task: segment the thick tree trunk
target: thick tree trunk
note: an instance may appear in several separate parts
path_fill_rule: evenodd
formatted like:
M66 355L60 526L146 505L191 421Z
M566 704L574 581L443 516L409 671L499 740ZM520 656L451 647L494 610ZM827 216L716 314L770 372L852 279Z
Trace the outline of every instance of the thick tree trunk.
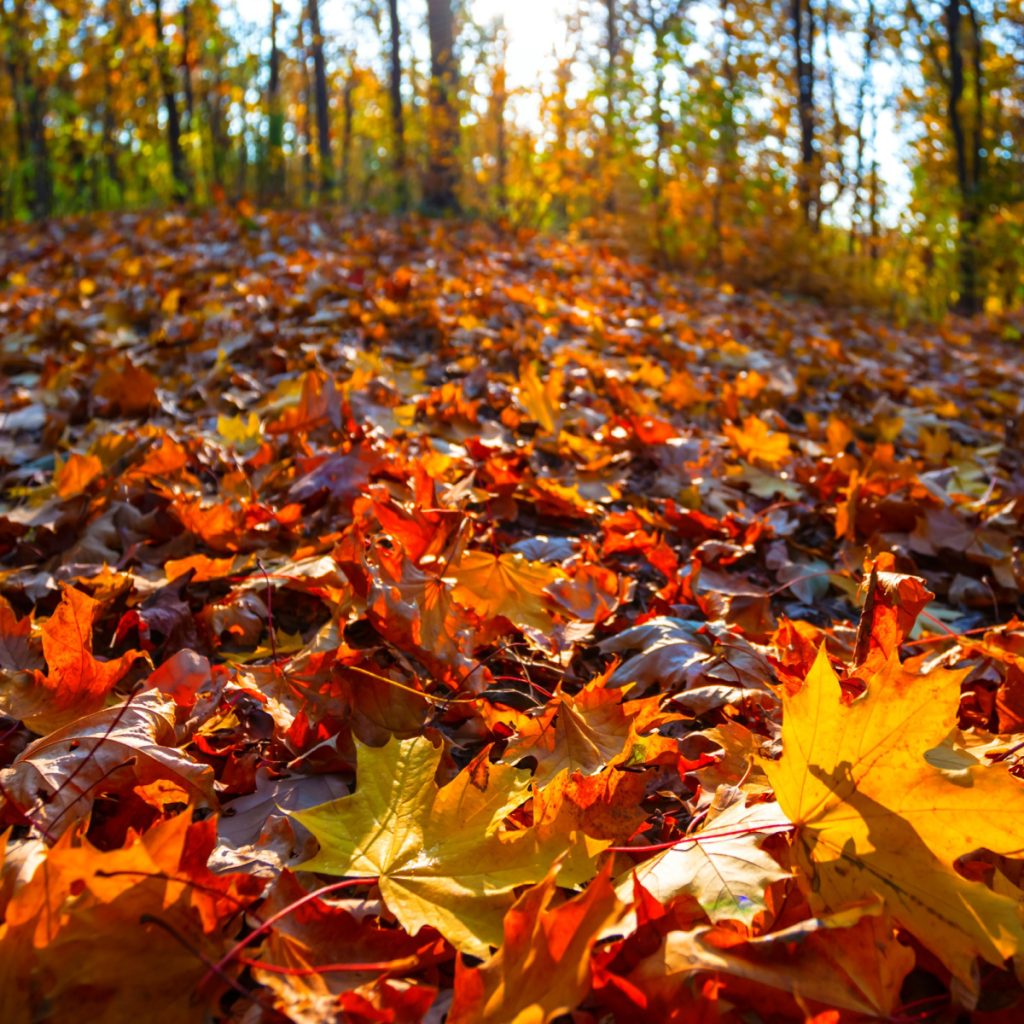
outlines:
M455 98L458 82L458 71L454 50L455 39L453 10L451 0L428 0L428 25L431 53L430 115L429 159L424 188L424 204L429 212L440 213L457 212L459 206L456 192L458 181L457 153L459 138L459 126Z
M328 101L326 67L323 49L323 38L320 25L319 0L308 0L307 9L311 36L310 45L314 68L314 87L318 143L320 163L319 188L321 201L330 199L334 188Z
M389 99L392 136L392 164L396 185L397 206L400 211L406 210L409 202L409 187L406 148L404 114L402 98L401 29L398 7L398 0L388 0L390 43L389 66Z

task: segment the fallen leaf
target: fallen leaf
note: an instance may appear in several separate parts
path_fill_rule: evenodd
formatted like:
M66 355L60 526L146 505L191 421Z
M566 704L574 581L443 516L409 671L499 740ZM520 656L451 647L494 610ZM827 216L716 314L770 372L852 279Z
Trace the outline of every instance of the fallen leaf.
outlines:
M625 901L631 896L634 877L650 895L666 906L682 895L694 897L713 923L725 920L738 920L748 925L765 909L764 892L768 885L790 875L777 862L760 848L765 839L782 828L788 832L789 826L776 803L759 803L748 809L742 799L713 818L699 831L632 869L617 880L616 890Z
M560 903L556 903L558 866L554 866L540 883L529 888L506 913L503 928L505 937L500 949L479 967L466 968L461 960L457 961L453 1003L446 1022L455 1024L547 1024L557 1016L572 1012L588 993L590 985L590 952L603 929L614 924L626 909L616 898L607 870L601 872L582 893Z
M1019 899L961 877L954 868L956 858L981 847L1011 857L1024 853L1018 822L1024 817L1024 787L1000 767L976 764L951 774L934 766L932 753L947 744L955 722L962 672L939 668L917 675L891 655L883 670L867 679L867 692L847 703L823 646L803 686L796 694L783 696L782 759L762 762L781 807L795 827L794 852L812 904L838 910L863 901L882 900L895 920L935 954L969 991L976 991L975 956L998 966L1024 949L1024 927L1018 910Z
M437 928L456 948L476 956L487 955L489 946L501 943L501 919L512 902L512 889L542 879L554 859L578 844L588 851L587 862L605 845L575 833L552 830L540 837L533 829L502 829L504 819L527 799L530 774L478 758L442 788L434 781L443 752L423 736L403 741L393 740L380 749L359 745L356 794L292 815L318 838L321 851L301 868L333 875L376 879L386 904L411 935L427 924ZM563 885L584 880L562 877Z

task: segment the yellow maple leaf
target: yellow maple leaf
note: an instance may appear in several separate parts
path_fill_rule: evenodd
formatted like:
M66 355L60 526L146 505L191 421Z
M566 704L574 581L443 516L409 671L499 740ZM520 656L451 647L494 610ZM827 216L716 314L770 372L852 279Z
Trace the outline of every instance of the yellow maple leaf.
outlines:
M259 417L255 412L251 412L248 417L219 415L217 421L217 432L224 442L242 453L248 453L258 448L262 442L263 434L263 426Z
M758 462L773 468L782 464L789 457L790 439L785 433L772 432L764 421L755 416L751 416L744 419L741 429L729 423L724 425L723 430L741 457Z
M842 699L841 688L823 647L799 692L783 696L782 760L762 762L782 809L796 827L795 850L797 867L809 881L810 902L836 910L872 899L882 900L894 919L933 952L971 992L977 989L972 969L976 955L998 966L1024 948L1024 927L1011 884L997 875L999 892L959 876L952 865L959 856L983 847L1002 855L1021 855L1024 842L1019 823L1024 819L1024 787L1000 768L983 766L947 742L955 722L963 672L938 669L916 676L892 654L880 670L868 676L866 693L846 704Z
M527 414L539 425L542 433L557 435L560 431L562 422L561 397L565 379L564 371L560 369L552 370L546 378L542 380L536 363L528 363L522 369L519 382L518 401Z
M465 554L456 566L446 574L456 582L451 595L456 602L486 618L502 616L518 627L532 627L545 631L552 629L552 620L544 590L550 584L567 576L561 569L543 563L531 562L518 553L507 553L497 556L481 551L472 551Z
M443 787L434 780L443 752L423 736L403 741L393 740L379 749L357 743L357 789L354 794L292 815L316 836L321 850L302 869L340 876L376 878L385 903L410 935L431 924L459 949L474 956L488 956L489 946L501 943L503 915L512 904L512 889L542 880L555 858L570 854L559 877L562 884L577 884L593 874L592 859L608 844L562 828L503 829L503 820L527 799L530 773L487 762L486 751Z

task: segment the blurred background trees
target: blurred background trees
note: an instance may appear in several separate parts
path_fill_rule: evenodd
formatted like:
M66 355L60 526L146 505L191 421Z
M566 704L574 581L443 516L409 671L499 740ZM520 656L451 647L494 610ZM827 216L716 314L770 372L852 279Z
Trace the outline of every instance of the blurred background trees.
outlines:
M0 0L0 217L11 220L170 204L266 203L394 212L410 210L500 219L513 228L565 230L644 251L669 265L727 280L880 304L900 313L937 315L951 306L967 314L1018 307L1024 300L1024 14L1021 0L584 0L548 5L558 29L528 77L510 74L509 54L522 43L471 0L267 0L239 8L219 0Z

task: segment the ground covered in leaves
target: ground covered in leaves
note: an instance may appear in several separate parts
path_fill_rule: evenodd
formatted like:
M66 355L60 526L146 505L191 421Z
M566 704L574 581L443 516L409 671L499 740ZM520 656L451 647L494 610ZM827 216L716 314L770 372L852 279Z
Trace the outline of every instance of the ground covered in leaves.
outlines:
M0 877L0 1020L22 1022L476 1022L787 1021L1019 1021L1024 847L1024 626L1018 620L1024 492L1020 350L958 327L913 332L783 299L698 287L595 249L465 227L253 214L141 216L10 230L0 238L0 792L6 840Z

